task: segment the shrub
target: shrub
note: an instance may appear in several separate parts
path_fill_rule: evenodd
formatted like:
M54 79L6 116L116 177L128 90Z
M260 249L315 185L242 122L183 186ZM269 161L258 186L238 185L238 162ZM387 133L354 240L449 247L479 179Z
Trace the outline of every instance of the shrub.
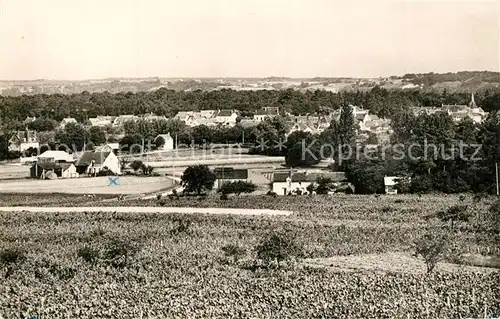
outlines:
M172 235L176 235L189 232L189 229L192 223L191 219L185 216L182 216L174 218L174 223L176 224L173 229L172 228L170 232Z
M99 258L99 251L91 248L89 247L83 247L79 249L78 248L77 256L81 258L86 262L93 265L96 264Z
M130 168L132 168L136 174L138 170L142 168L144 164L143 163L143 162L139 160L135 160L130 163Z
M25 260L25 257L24 252L17 248L8 248L3 250L0 253L0 261L2 265L9 266L15 264L20 263Z
M451 227L453 230L454 224L454 222L458 221L462 221L467 222L469 219L469 213L467 212L468 206L466 205L462 206L458 205L453 205L455 206L450 207L445 211L440 211L437 215L437 216L441 221L446 222L451 221Z
M422 256L426 264L427 272L428 273L432 272L437 264L437 263L442 257L444 253L446 248L447 240L446 236L435 235L431 233L426 233L420 238L415 241L415 250L414 257Z
M219 192L223 194L235 194L239 196L242 193L250 193L254 192L257 188L258 187L254 184L250 182L242 181L234 181L230 182L224 183L218 191Z
M73 278L76 274L77 271L74 268L70 267L62 267L56 264L51 264L49 268L49 273L57 277L61 280L69 280Z
M122 268L129 264L129 258L133 256L136 252L136 248L127 240L120 239L114 238L109 241L106 246L104 252L103 257L106 263L116 268Z
M221 193L220 199L223 200L228 200L229 198L227 194L223 193L222 195Z
M275 192L271 191L269 191L265 194L268 196L277 197L278 196Z
M233 260L233 264L237 263L240 257L242 257L246 255L246 250L243 248L237 245L233 244L229 244L221 248L221 249L224 253L226 257L231 257Z
M279 268L281 262L287 260L293 256L298 257L302 257L302 249L289 234L277 233L272 232L261 239L259 243L255 248L257 254L257 258L262 260L268 264L275 260Z

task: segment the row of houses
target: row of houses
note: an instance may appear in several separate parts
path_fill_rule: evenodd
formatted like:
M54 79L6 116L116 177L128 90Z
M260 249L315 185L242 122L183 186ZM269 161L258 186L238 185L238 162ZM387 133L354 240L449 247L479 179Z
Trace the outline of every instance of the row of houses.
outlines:
M475 100L473 92L471 98L469 105L446 105L444 104L439 107L413 107L412 110L414 115L417 116L424 114L430 115L435 114L447 114L452 118L454 122L460 122L466 118L470 118L474 123L480 123L489 115L482 108L477 106Z

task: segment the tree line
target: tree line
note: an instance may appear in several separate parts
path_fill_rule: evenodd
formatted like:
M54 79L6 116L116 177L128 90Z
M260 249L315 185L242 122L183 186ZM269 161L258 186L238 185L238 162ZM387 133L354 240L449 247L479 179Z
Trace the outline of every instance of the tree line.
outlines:
M377 86L367 91L345 92L337 94L321 90L303 92L291 89L283 90L237 91L226 89L211 91L176 91L163 88L151 92L89 93L85 91L81 93L68 95L58 94L44 94L13 96L0 96L0 117L2 122L13 121L19 124L28 116L59 121L66 117L72 117L84 124L89 118L101 115L116 116L126 114L140 115L150 113L172 117L180 111L193 111L205 109L238 109L242 116L250 116L263 107L273 106L295 115L299 115L329 112L333 109L337 109L346 102L361 106L382 117L392 118L410 106L439 106L443 104L468 104L470 100L470 93L450 93L445 90L441 92L425 90L388 90ZM476 94L476 103L488 112L500 109L500 91L486 90ZM53 125L46 121L45 123L37 123L44 127Z

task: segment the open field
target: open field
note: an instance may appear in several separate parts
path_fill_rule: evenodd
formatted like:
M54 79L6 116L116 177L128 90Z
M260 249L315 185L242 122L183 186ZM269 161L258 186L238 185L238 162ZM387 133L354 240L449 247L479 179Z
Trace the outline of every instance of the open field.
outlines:
M498 255L499 235L486 227L488 220L483 217L494 198L475 202L468 196L461 200L456 196L354 196L278 197L258 196L232 197L224 202L217 197L166 199L145 201L87 200L83 196L54 194L51 201L40 202L41 195L7 194L6 198L0 197L0 205L61 206L96 206L92 209L67 207L62 213L56 207L43 212L23 212L3 207L0 213L0 249L17 248L26 257L12 267L3 266L0 270L0 317L39 315L52 318L260 318L433 318L499 317L500 313L499 269L458 265L457 255L464 253ZM449 226L437 220L424 220L423 217L456 204L467 205L472 217L468 222L458 223L450 235L450 247L434 273L423 274L424 262L412 256L414 239L427 231L438 233L450 232ZM302 249L302 258L293 258L278 268L263 268L254 250L262 238L273 232L289 234ZM230 211L216 209L212 212L236 212L252 208L292 210L292 215L264 216L189 214L162 214L159 209L169 207L223 207ZM237 260L225 255L221 248L229 244L238 245L244 252ZM110 261L110 253L126 250L127 254L122 259ZM107 205L111 211L97 212ZM87 255L77 254L85 246ZM167 208L172 211L185 209Z
M69 179L47 180L41 180L35 179L4 181L0 183L0 193L62 193L85 194L122 194L126 195L133 194L146 194L156 192L173 186L173 181L165 177L148 177L122 176L117 179L117 185L111 184L108 177L77 178Z
M20 179L29 177L30 168L31 167L27 165L13 164L2 164L4 165L0 165L0 180L11 179Z

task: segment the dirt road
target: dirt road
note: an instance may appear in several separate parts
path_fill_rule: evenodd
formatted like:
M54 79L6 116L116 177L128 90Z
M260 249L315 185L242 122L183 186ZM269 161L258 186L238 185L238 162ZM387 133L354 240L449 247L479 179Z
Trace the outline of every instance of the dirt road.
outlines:
M86 212L107 212L130 213L172 213L195 214L206 214L229 215L280 215L287 216L293 213L290 211L255 209L218 208L203 208L181 207L29 207L15 206L13 207L0 207L0 211L7 212L21 212L25 211L30 212L54 212L63 213Z

